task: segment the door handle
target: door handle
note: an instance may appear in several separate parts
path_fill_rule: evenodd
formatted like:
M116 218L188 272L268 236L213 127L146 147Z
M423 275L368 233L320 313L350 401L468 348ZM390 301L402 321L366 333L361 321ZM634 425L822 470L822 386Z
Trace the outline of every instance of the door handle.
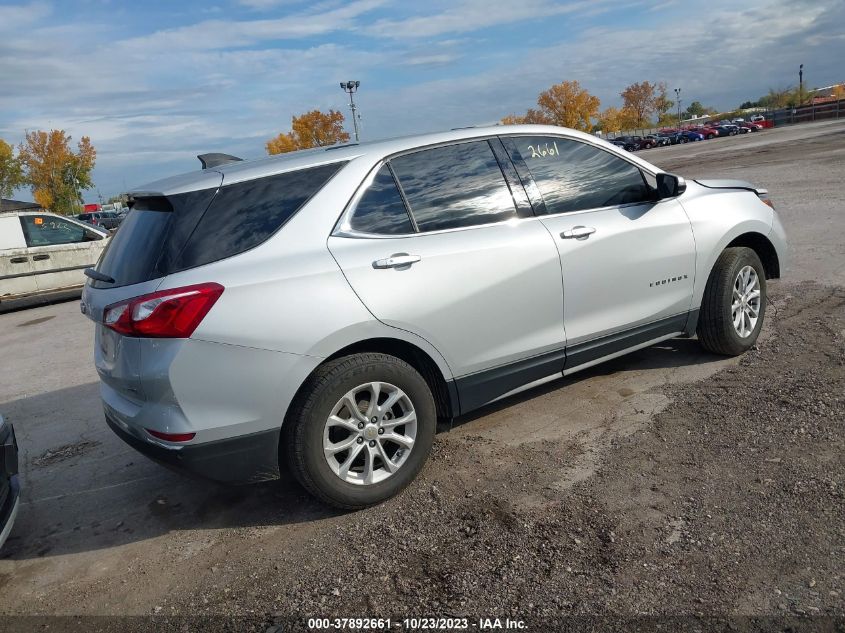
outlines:
M396 254L387 258L377 260L373 262L373 267L379 269L396 268L404 266L408 266L421 260L421 257L416 255L400 254Z
M596 232L596 229L592 227L580 226L576 226L569 230L564 231L560 234L561 238L568 239L576 239L580 240L587 239L592 234Z
M10 263L15 264L26 263L28 260L29 262L28 257L13 257L9 259Z
M40 254L32 256L33 261L40 261L50 259L50 255L48 254Z

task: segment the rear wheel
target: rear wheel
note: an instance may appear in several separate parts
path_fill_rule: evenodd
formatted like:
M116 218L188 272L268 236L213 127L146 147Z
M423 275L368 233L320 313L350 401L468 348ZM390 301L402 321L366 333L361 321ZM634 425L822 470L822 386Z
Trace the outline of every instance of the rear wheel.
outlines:
M430 452L436 428L436 412L432 394L426 382L414 368L396 357L378 353L363 353L336 359L318 368L301 390L285 423L285 448L290 468L303 487L326 503L345 509L358 509L379 503L395 495L411 482L420 471Z
M751 249L742 247L724 249L717 260L705 287L697 329L698 338L704 348L714 353L728 355L739 355L754 345L762 328L765 313L766 287L765 273L758 255Z

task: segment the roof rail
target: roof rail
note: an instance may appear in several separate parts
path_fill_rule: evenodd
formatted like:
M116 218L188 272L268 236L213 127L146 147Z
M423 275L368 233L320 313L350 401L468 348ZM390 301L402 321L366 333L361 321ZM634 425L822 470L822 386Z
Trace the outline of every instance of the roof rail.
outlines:
M244 159L223 153L208 153L199 155L197 157L200 161L202 165L202 169L208 169L229 163L242 161Z
M324 147L325 151L340 149L348 147L360 145L358 142L350 142L348 143L342 143L336 144L329 146Z

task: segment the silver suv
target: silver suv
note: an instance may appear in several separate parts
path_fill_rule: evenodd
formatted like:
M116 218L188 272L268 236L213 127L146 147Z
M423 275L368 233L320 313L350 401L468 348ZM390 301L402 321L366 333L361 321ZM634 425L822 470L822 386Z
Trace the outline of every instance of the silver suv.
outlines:
M785 234L765 191L739 181L685 181L597 138L564 128L531 125L464 130L365 144L319 148L251 162L205 163L206 169L153 183L134 192L132 209L88 280L81 307L96 324L95 359L107 423L124 440L152 458L224 482L242 482L275 478L284 463L315 496L343 508L361 508L395 495L417 475L430 452L438 419L450 420L500 398L668 338L697 333L706 350L738 355L755 343L764 319L767 279L778 277L785 260Z

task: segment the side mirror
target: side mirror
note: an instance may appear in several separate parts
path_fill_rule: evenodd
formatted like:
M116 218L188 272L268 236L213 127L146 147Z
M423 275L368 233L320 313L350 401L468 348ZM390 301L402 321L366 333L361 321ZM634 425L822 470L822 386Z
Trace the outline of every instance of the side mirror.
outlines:
M687 186L684 178L670 173L663 172L656 175L658 199L664 199L676 197L680 195L685 191Z

